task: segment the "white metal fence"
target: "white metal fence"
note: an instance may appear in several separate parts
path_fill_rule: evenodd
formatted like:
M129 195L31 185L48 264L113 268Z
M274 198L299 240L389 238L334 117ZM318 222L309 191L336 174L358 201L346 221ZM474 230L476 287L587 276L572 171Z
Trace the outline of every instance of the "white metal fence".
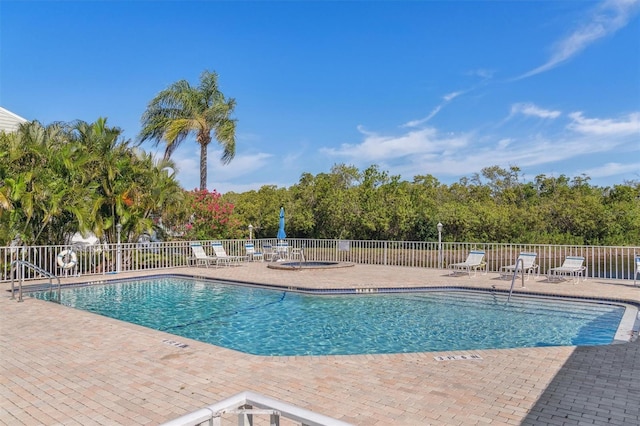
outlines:
M430 242L404 241L338 240L287 239L290 248L303 249L306 261L339 261L363 264L429 268L446 268L449 264L464 261L470 250L485 249L488 272L498 272L502 266L513 264L520 252L536 252L540 272L545 273L551 268L560 266L566 256L584 256L587 270L585 275L589 278L624 279L634 279L635 266L634 255L640 255L640 246L592 246L521 244ZM0 281L11 281L11 261L23 260L59 277L70 275L99 275L192 266L193 258L189 240L174 242L128 243L119 244L0 247ZM228 255L245 255L245 240L221 240ZM252 240L258 252L266 244L276 244L276 239ZM22 271L26 280L41 278L41 274L26 268ZM203 247L212 255L211 241L200 241ZM66 252L68 256L60 256Z

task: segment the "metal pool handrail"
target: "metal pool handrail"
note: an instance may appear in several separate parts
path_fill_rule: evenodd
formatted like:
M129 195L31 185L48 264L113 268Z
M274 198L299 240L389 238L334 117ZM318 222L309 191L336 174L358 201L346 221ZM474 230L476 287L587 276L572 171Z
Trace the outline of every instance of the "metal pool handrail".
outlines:
M521 271L522 284L522 288L524 288L525 287L524 282L524 277L525 273L524 268L524 262L523 258L519 257L518 256L515 266L509 293L507 301L507 303L509 302L512 294L515 281L518 271L518 267L521 263L522 266Z
M55 278L58 283L57 301L60 302L61 298L61 283L59 277L27 261L23 260L15 260L11 262L11 299L15 299L14 276L14 271L17 271L20 265L28 267L36 272L41 274L49 278L49 283L50 289L53 285L52 279ZM18 302L23 302L22 284L24 280L23 274L21 272L19 283L19 291Z

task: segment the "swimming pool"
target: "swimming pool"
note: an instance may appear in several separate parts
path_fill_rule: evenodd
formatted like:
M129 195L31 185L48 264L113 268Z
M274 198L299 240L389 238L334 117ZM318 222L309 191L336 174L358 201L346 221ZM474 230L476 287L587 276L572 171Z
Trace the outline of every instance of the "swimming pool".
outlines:
M507 305L507 294L472 291L430 291L411 293L340 295L318 295L238 285L206 280L177 277L162 277L64 289L61 294L62 304L181 336L256 355L329 355L374 354L546 346L611 344L625 310L623 306L611 303L594 303L534 297L513 296ZM37 298L46 299L48 293L33 293Z

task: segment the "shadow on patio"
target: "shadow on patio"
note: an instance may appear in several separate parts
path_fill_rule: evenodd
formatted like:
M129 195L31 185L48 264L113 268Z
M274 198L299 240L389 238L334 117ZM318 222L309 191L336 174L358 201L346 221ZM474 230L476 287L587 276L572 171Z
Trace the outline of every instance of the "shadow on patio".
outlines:
M577 347L574 352L547 388L530 412L521 423L522 425L561 424L601 424L640 425L640 340L632 343L589 347Z

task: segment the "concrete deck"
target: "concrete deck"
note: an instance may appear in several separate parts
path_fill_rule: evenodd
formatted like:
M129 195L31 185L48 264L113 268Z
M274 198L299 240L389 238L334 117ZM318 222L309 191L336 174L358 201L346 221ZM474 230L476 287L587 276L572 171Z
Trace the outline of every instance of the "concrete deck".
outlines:
M246 390L252 391L358 425L442 425L509 424L542 425L587 424L640 425L640 342L594 347L551 347L470 351L481 356L482 360L435 361L434 356L469 354L461 352L350 356L264 357L249 355L38 300L26 298L21 304L9 298L8 284L0 284L0 425L109 425L158 424ZM492 275L450 277L443 270L358 265L347 269L287 271L270 269L259 262L231 268L186 268L152 272L190 274L251 282L324 288L447 285L508 289L511 283ZM590 280L576 284L570 282L549 283L542 277L525 282L527 291L582 296L616 298L640 302L640 288L627 281ZM166 338L188 344L184 349L165 343ZM86 279L115 278L108 276Z

